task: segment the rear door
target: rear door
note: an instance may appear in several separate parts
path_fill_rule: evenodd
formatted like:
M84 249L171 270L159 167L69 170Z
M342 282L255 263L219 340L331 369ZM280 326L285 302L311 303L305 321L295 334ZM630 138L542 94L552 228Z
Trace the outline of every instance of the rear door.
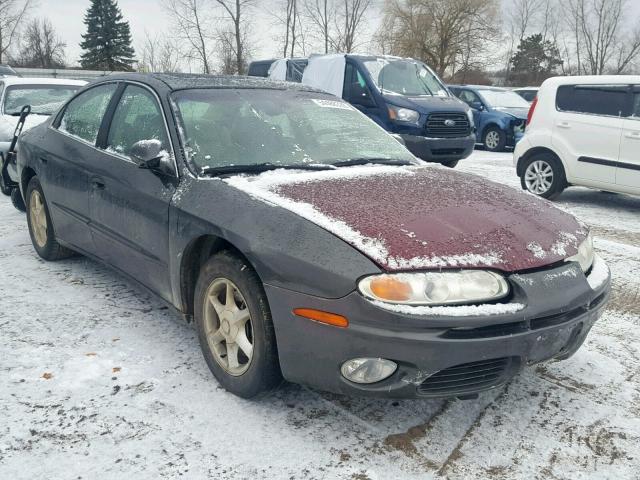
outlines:
M616 173L616 182L618 185L640 189L640 85L635 85L631 93L631 101L632 109L629 117L624 120L621 142L619 162Z
M558 88L556 99L557 113L554 120L552 141L555 148L562 153L562 157L566 162L571 176L582 180L586 185L615 184L616 168L619 156L623 119L628 109L627 102L628 86L620 85L563 85Z
M69 102L50 130L50 139L47 150L38 151L37 165L41 166L37 173L41 181L58 237L76 247L89 253L93 253L93 243L88 225L89 219L88 192L89 180L89 170L93 159L101 154L95 146L102 121L108 106L119 84L114 82L98 85L82 92Z
M89 206L93 239L100 256L113 266L130 275L167 300L172 300L168 270L169 234L169 207L177 180L173 159L173 153L163 112L156 94L146 86L135 84L127 84L105 125L104 135L98 142L104 153L93 163L90 184ZM155 173L148 169L141 168L130 156L130 150L137 141L156 139L161 141L172 166L165 174Z

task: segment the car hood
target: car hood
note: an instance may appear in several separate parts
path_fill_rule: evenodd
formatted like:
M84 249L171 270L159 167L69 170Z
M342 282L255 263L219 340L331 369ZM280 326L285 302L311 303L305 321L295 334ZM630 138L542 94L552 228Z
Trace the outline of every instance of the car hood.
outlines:
M467 105L462 102L456 97L422 96L417 96L413 97L386 93L383 96L386 102L404 108L409 108L424 113L428 113L440 111L457 112L457 111L464 112L468 109Z
M528 109L524 108L512 108L498 107L494 107L494 110L501 113L507 114L514 117L522 120L526 120L528 115Z
M10 142L13 136L15 128L20 117L8 115L0 115L0 141L5 141ZM23 132L47 120L50 116L35 114L31 114L26 117Z
M273 205L287 209L333 233L359 250L386 271L415 270L429 268L488 268L511 272L541 267L561 261L577 253L577 246L585 239L588 232L575 218L554 207L548 202L475 176L456 172L436 166L404 167L365 166L345 168L333 171L294 173L290 171L274 171L255 176L238 176L225 179L227 183Z

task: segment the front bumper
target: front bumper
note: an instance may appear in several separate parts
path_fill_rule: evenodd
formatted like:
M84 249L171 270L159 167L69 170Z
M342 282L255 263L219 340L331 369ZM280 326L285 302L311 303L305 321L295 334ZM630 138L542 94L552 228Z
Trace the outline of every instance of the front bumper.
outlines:
M414 155L423 160L431 162L447 162L454 161L466 158L473 152L476 140L475 133L464 137L446 138L436 138L414 135L400 134L406 146Z
M567 358L580 347L592 326L599 317L609 295L610 278L594 291L576 264L568 263L549 270L511 275L509 279L512 289L511 302L525 304L524 308L514 313L480 316L424 316L400 314L373 305L356 292L339 299L323 299L267 285L266 290L273 316L282 373L287 380L342 394L410 398L466 396L504 384L525 366L554 358ZM385 380L369 385L354 384L341 376L340 367L344 361L358 357L378 357L392 360L398 364L396 372ZM351 324L345 329L324 325L293 315L292 310L301 306L345 315Z

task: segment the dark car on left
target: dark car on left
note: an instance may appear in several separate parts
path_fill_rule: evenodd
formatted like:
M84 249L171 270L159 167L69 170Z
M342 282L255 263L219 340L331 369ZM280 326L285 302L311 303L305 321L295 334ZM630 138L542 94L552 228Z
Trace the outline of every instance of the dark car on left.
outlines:
M566 359L578 350L602 312L611 289L608 266L594 252L588 227L545 201L483 179L421 162L387 132L345 101L307 86L239 77L119 74L99 79L81 90L52 118L22 134L18 147L17 170L33 248L45 260L58 260L77 252L100 260L145 287L195 323L203 355L214 376L225 389L244 397L253 397L277 387L283 379L342 394L413 398L467 397L505 384L525 366L551 359Z

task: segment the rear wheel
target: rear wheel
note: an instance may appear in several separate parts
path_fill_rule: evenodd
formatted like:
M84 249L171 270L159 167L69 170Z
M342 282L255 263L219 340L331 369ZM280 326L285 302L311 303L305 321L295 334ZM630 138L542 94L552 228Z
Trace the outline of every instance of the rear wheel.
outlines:
M26 207L20 191L18 188L14 188L11 192L11 199L12 203L16 209L22 212L26 212Z
M60 245L56 239L53 226L48 208L41 185L37 177L33 177L30 181L27 188L26 202L27 212L27 221L30 235L34 248L40 257L46 260L51 261L62 259L73 255L72 251Z
M506 134L500 129L496 127L489 127L485 132L483 142L486 149L493 152L498 152L503 151L506 145Z
M244 398L252 398L268 392L278 386L282 380L278 359L275 335L267 300L261 281L247 262L227 251L212 256L202 267L195 290L194 316L202 351L209 368L218 381L227 391Z
M563 167L558 159L554 156L550 154L535 155L526 161L521 178L521 184L522 188L538 196L551 200L560 195L566 186L566 179Z

